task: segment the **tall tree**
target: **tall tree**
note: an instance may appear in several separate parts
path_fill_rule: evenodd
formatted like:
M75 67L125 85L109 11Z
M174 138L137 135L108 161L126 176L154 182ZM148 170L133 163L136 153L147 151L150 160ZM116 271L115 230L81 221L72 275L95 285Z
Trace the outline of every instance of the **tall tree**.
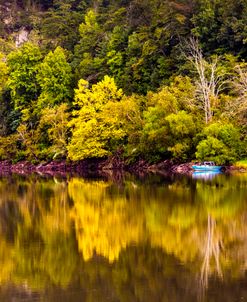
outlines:
M109 110L115 103L120 101L123 95L122 90L118 89L113 79L107 76L106 75L102 81L92 86L92 89L88 88L88 82L84 80L79 80L79 87L75 92L75 105L80 109L73 112L75 117L71 120L70 124L72 132L72 137L68 147L68 155L71 160L76 160L93 157L103 157L110 154L115 143L115 141L121 141L125 135L125 131L123 131L121 122L116 115L112 114L112 110Z
M53 106L61 103L70 99L72 95L72 71L70 66L67 62L66 57L64 51L61 47L57 47L53 52L49 52L42 63L40 64L39 69L37 76L37 80L41 88L41 93L39 97L38 103L40 107Z
M21 110L31 105L31 102L37 100L40 91L40 87L37 81L36 77L39 69L39 65L42 59L42 55L39 47L30 43L26 43L20 48L10 53L7 58L7 62L9 67L9 73L8 87L10 88L12 100L13 100L16 108Z
M207 62L203 55L202 49L200 48L198 40L194 38L190 38L186 46L187 48L187 52L186 57L192 64L197 74L196 87L197 85L197 93L199 101L199 107L204 111L205 121L206 124L212 120L213 114L213 110L212 106L213 102L217 98L225 83L224 80L223 75L218 72L218 57L213 58L212 62Z

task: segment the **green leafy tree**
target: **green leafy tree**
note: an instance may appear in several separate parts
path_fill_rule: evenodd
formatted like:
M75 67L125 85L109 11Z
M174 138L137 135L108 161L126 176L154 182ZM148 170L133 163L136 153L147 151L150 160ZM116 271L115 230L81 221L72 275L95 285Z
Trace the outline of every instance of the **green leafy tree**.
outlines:
M75 47L75 54L73 64L76 69L77 77L95 81L96 82L100 78L102 78L102 73L105 69L104 66L105 58L99 55L101 51L103 41L107 37L97 20L97 15L91 8L85 16L85 22L81 23L79 27L80 39L78 43Z
M11 92L11 97L14 102L15 108L21 110L30 105L32 101L37 100L40 91L40 87L38 83L36 78L39 68L39 64L42 60L42 56L39 47L30 43L26 43L20 48L10 53L7 58L7 62L9 69L9 75L8 86Z
M237 1L225 0L196 0L196 10L191 20L193 24L192 32L199 38L203 45L203 48L208 52L212 52L216 50L221 53L231 51L235 53L240 53L246 56L246 50L245 43L247 35L245 24L246 24L246 16L247 6L244 0Z
M189 112L194 112L193 100L195 88L189 79L190 78L176 77L172 83L168 86L163 86L157 93L149 92L147 95L147 108L143 113L144 124L140 146L142 153L152 160L158 160L163 157L171 157L171 152L178 158L187 157L190 149L192 147L191 142L191 138L195 130L192 126L193 122L193 118L189 114L182 110L186 110ZM188 123L188 129L183 128L183 122ZM179 138L185 139L183 143L179 144Z
M184 111L180 111L176 114L171 114L165 118L168 123L168 132L170 137L169 142L168 150L172 153L173 158L182 160L186 160L192 156L193 150L193 138L197 132L197 128L192 116Z
M196 158L200 160L209 160L214 161L219 164L226 164L231 163L237 160L241 153L242 147L239 130L231 124L224 124L219 122L210 125L204 129L205 139L201 140L197 146Z
M60 1L60 3L54 3L57 9L50 9L44 13L40 21L40 18L37 25L40 27L40 33L43 38L42 46L47 49L50 50L60 46L71 51L72 51L79 38L79 32L78 28L83 19L84 8L83 11L72 8L73 4L70 0L65 2ZM65 3L69 1L71 3Z
M42 62L39 67L39 71L37 75L37 80L41 88L41 93L38 100L39 107L53 106L61 103L70 99L72 94L71 83L72 85L72 71L70 65L67 63L66 58L64 51L61 47L57 47L54 52L49 52Z
M124 51L127 45L128 41L128 31L122 26L115 26L110 34L109 40L107 44L107 61L106 63L109 69L109 71L116 81L118 83L122 85L125 75L124 69L126 60L126 55L125 51Z

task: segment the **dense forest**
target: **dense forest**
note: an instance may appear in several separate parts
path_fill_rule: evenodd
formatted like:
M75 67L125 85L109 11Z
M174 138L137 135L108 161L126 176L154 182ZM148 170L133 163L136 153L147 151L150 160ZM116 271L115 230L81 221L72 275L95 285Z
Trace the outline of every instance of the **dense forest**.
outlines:
M26 161L39 162L43 160L64 159L75 161L87 158L100 158L118 154L132 163L140 158L153 162L165 159L173 159L178 161L201 160L212 160L220 164L228 164L247 157L247 63L247 2L243 0L67 0L18 0L5 2L0 0L1 25L0 30L0 160Z

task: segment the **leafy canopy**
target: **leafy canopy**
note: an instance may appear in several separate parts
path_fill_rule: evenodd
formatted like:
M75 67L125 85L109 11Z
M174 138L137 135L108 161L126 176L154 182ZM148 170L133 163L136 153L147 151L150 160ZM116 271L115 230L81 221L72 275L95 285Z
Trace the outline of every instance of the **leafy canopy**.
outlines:
M122 125L117 116L112 114L111 109L116 103L121 101L123 95L122 90L117 88L113 78L105 76L103 80L97 84L93 85L91 89L88 86L88 82L84 80L79 80L79 87L75 92L75 105L79 108L73 112L74 116L70 122L70 126L72 130L72 136L71 141L68 146L68 155L71 160L79 160L92 157L103 157L110 154L113 149L115 144L114 141L118 141L124 138L125 134L124 130L122 129Z

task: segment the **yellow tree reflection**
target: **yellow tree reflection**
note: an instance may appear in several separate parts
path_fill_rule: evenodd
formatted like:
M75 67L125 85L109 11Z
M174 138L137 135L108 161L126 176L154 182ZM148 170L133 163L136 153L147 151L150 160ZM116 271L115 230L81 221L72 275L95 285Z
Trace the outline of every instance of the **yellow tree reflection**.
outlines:
M144 231L143 229L144 217L138 210L134 202L127 202L126 197L114 195L114 200L111 195L106 194L107 185L104 181L89 182L79 179L72 179L69 183L69 192L74 201L73 217L75 221L75 225L78 244L79 249L83 256L84 260L88 260L93 257L94 253L102 256L106 258L111 262L118 259L120 252L125 249L128 245L134 244L138 244L142 239Z

